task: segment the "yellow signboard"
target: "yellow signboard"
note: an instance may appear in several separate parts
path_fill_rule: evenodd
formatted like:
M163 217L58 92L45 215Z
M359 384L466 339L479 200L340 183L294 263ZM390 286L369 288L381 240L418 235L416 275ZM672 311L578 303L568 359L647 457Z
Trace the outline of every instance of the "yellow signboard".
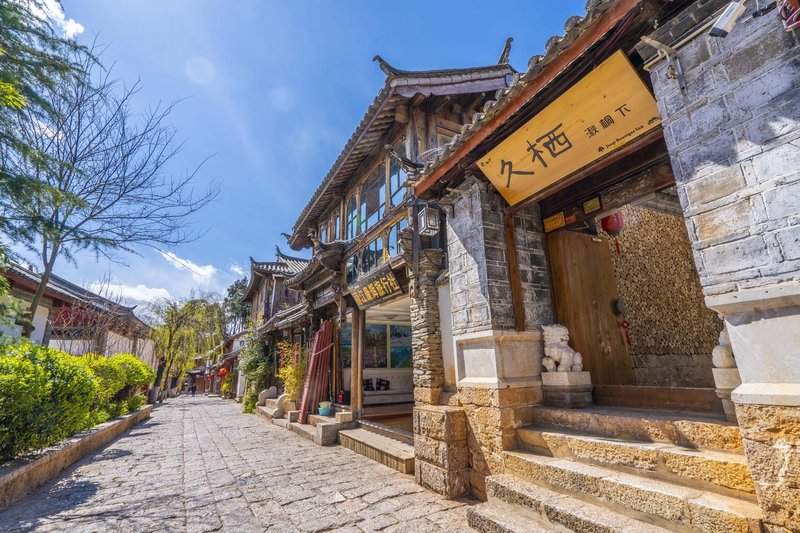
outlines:
M599 158L659 126L661 122L655 100L622 51L618 51L588 74L477 162L480 168L510 204L514 205L553 184Z
M549 232L562 227L566 225L566 222L564 213L563 211L551 216L544 219L544 226L545 232Z
M388 265L349 287L352 296L357 306L362 309L380 302L384 301L402 293L402 289L390 266Z

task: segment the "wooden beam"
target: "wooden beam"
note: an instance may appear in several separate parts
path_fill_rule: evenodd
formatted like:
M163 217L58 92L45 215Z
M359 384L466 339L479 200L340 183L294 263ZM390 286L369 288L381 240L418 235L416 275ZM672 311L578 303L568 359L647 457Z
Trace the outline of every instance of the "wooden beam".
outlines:
M642 2L642 0L618 0L588 28L581 33L567 48L563 50L528 83L514 100L506 105L476 131L427 177L415 187L415 196L419 197L452 169L465 157L497 129L574 62L582 56L609 31L615 27L629 12Z
M522 299L522 287L519 267L519 263L515 240L515 233L513 213L506 211L503 216L506 243L508 254L509 273L511 285L511 294L515 320L515 327L517 331L524 331L526 326L524 305Z

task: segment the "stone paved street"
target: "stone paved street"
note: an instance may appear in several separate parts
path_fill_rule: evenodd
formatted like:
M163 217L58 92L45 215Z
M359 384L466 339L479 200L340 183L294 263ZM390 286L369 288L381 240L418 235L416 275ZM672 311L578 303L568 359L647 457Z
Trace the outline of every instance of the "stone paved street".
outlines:
M193 532L220 531L411 531L466 531L466 502L447 501L417 485L412 476L403 475L340 446L320 447L254 415L242 415L240 404L207 397L183 397L155 409L153 417L96 454L87 457L19 503L0 514L0 531L184 531Z

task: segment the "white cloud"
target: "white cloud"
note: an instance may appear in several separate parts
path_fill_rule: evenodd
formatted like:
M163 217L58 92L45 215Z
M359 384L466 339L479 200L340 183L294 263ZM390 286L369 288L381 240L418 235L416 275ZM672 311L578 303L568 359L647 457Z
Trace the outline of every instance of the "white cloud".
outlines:
M65 14L61 5L57 0L43 0L40 7L32 3L30 5L35 14L43 18L47 18L58 26L64 33L64 38L71 39L84 32L84 26L73 19L68 19Z
M239 276L244 276L245 272L241 266L236 263L234 263L229 266L230 273L231 272Z
M92 291L104 295L113 300L131 301L140 302L151 302L159 298L170 298L171 296L168 290L160 287L149 287L143 284L132 286L123 284L91 283L87 288Z
M192 82L199 85L206 85L213 81L216 76L216 69L211 61L204 57L197 56L187 60L184 66L185 73Z
M295 97L293 92L287 86L277 86L272 88L267 92L267 96L270 106L277 111L282 112L289 112L295 107Z
M218 269L212 265L207 265L201 266L187 259L181 258L171 252L160 252L164 259L177 269L186 271L190 273L192 278L196 283L204 285L205 287L209 286L217 273Z

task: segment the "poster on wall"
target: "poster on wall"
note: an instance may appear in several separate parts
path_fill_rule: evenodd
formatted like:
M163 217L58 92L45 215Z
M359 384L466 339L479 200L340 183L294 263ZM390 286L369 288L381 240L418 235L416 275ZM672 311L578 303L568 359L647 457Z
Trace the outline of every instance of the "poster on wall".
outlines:
M617 51L478 161L478 166L511 205L515 205L600 158L658 127L661 123L655 99L622 51Z

